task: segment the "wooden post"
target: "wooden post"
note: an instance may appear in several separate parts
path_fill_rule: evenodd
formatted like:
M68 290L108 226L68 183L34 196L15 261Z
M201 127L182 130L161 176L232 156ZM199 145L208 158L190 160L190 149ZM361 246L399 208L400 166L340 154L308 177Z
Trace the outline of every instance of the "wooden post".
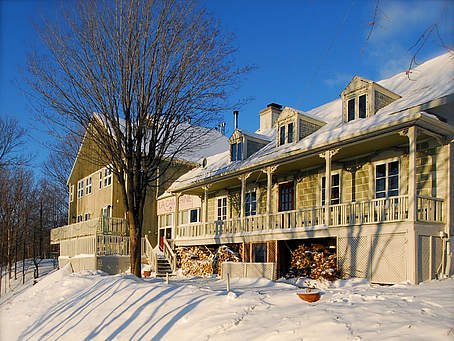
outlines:
M409 224L407 236L407 259L408 257L407 276L408 280L414 283L418 283L418 265L417 261L418 249L418 237L415 228L415 222L417 219L417 204L416 181L416 147L417 131L415 126L413 126L398 133L403 136L407 136L409 140L409 157L408 180L408 216Z
M271 200L272 192L272 176L273 174L276 170L278 166L277 165L275 166L269 166L267 167L263 170L262 171L266 173L267 177L267 193L266 214L266 220L267 230L271 229L271 223L272 203L272 198Z
M173 223L173 227L171 237L172 235L172 239L176 239L175 238L176 231L179 225L179 199L181 195L181 193L177 193L175 196L175 209Z
M205 186L203 187L204 191L204 200L203 205L204 203L203 216L203 223L204 227L205 235L207 234L208 213L208 186Z
M333 156L338 153L339 149L335 149L331 150L328 150L324 152L319 154L320 157L325 159L325 215L325 225L328 226L330 225L330 211L329 207L331 203L331 162L332 156Z

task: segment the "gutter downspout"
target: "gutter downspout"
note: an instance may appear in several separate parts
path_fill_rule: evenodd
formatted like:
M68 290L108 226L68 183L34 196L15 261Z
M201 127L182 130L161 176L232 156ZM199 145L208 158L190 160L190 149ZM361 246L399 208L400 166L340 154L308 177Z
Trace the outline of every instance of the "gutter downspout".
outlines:
M448 184L447 207L447 216L444 235L442 238L444 250L443 254L442 263L442 277L449 277L451 273L453 255L451 249L451 226L454 221L453 216L454 214L452 205L454 204L453 200L454 198L454 176L453 172L454 160L453 146L454 140L452 140L448 145L448 175L447 180Z

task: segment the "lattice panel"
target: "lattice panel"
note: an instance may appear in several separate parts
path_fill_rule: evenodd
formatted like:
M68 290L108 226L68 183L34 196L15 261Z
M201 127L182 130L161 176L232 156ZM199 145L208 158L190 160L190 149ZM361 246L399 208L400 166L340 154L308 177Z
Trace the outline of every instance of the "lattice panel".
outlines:
M355 277L364 278L368 277L368 269L370 245L369 238L368 236L361 236L363 237L338 238L338 262L339 268L344 278L351 277Z
M418 250L419 248L418 256L419 260L418 261L418 280L421 281L430 280L430 271L429 266L431 258L430 251L430 237L426 236L419 236L418 241Z
M277 253L276 246L276 241L271 241L267 242L267 262L271 262L275 263L276 261L276 251Z
M406 280L406 261L407 255L406 238L406 234L387 234L373 237L371 241L371 281L378 283L397 283Z
M432 257L433 257L432 265L432 269L433 277L431 278L438 278L438 276L441 272L442 271L441 267L442 259L442 239L437 237L433 237L432 241L433 243Z

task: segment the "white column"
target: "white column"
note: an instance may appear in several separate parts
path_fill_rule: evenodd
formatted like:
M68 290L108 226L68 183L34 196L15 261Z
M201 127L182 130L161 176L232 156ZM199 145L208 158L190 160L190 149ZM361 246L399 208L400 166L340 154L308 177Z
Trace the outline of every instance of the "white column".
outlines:
M331 162L332 156L333 156L340 150L338 149L334 149L332 150L328 150L324 152L319 154L319 156L325 159L325 224L327 227L330 223L330 211L329 206L331 203Z
M417 207L416 170L416 127L413 126L408 129L407 136L409 140L409 158L408 181L408 198L409 220L412 221L416 221L417 217Z
M272 203L272 198L271 200L272 192L272 176L273 174L276 170L278 166L269 166L262 170L262 171L266 173L267 177L267 193L266 210L266 214L267 216L266 221L267 229L271 229L271 223Z
M175 209L173 223L172 235L172 239L175 239L176 231L179 225L179 199L181 195L181 193L177 193L175 196Z

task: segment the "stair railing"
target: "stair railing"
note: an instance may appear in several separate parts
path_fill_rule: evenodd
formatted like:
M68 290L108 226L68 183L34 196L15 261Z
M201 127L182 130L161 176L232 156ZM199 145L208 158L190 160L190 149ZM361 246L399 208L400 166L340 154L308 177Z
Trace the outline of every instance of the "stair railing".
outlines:
M176 270L176 256L169 244L166 238L164 238L163 241L163 252L166 258L170 265L173 272Z
M157 272L157 256L153 249L153 248L146 235L145 236L145 253L148 260L150 264L153 268L153 271Z

